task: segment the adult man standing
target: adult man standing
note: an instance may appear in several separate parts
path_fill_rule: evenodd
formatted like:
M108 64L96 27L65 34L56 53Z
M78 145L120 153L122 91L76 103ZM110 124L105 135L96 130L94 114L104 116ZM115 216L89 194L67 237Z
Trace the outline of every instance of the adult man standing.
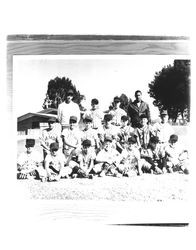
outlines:
M140 121L140 116L144 114L147 118L149 124L151 121L149 105L145 102L142 99L142 92L139 90L138 89L135 93L135 100L131 103L129 104L127 113L128 115L131 119L132 127L139 127Z
M67 95L64 102L62 103L58 106L57 117L62 127L62 132L65 129L69 128L69 121L71 116L76 116L78 122L80 119L80 110L78 104L77 104L72 101L73 99L73 94L74 96L73 90L68 90Z

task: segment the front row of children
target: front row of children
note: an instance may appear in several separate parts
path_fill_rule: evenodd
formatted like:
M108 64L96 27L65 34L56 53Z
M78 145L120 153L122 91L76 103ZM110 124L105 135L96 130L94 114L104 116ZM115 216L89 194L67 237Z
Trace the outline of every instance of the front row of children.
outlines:
M86 139L82 141L82 146L71 151L68 157L66 157L59 148L59 143L55 142L52 142L49 147L50 151L46 156L44 161L37 151L34 150L35 143L35 139L26 139L26 151L21 154L18 159L17 164L18 169L17 174L17 179L30 179L35 178L40 179L43 181L58 181L62 178L88 178L92 179L95 175L101 177L108 175L118 177L124 176L129 177L139 175L146 173L159 174L176 172L188 174L188 153L186 150L180 151L177 144L178 136L173 133L170 137L169 142L163 146L159 141L158 136L151 137L147 147L138 149L137 138L133 135L129 137L125 146L121 153L114 147L112 142L113 140L110 135L105 136L102 149L96 154L91 142L91 140Z

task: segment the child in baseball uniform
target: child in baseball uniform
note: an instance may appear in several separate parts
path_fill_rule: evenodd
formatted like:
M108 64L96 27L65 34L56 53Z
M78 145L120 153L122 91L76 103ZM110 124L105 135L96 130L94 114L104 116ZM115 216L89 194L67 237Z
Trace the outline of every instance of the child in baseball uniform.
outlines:
M144 114L143 113L140 117L141 121L141 125L140 127L135 129L135 133L137 137L138 146L141 148L142 148L146 149L148 145L150 138L150 137L154 135L153 132L152 126L148 124L148 120L146 115Z
M116 169L120 163L122 157L118 151L112 147L112 142L113 140L111 136L106 136L104 140L104 144L103 148L97 155L95 161L95 166L93 169L95 173L102 177L106 175L112 175L118 177L120 177L117 170Z
M174 134L173 133L170 137L168 144L168 145L165 146L165 150L166 168L167 172L171 173L172 172L176 172L188 174L189 172L189 160L188 151L185 149L183 149L183 146L178 143L178 136Z
M154 136L155 137L151 137L149 143L147 147L147 149L143 148L142 147L141 154L141 158L139 167L143 173L150 173L161 174L163 173L163 169L165 165L165 153L159 142L159 141L158 137Z
M17 160L17 178L20 179L32 179L37 178L42 180L46 175L45 171L43 167L43 158L40 154L39 152L34 149L35 143L35 139L26 139L26 145L25 143L26 151L20 154Z
M72 177L75 178L88 178L92 179L93 177L92 170L94 166L94 161L96 157L96 155L93 148L92 149L91 141L87 139L85 139L82 143L82 148L76 152L77 158L75 165L72 169ZM72 161L72 165L73 167L73 163Z
M142 174L141 173L139 167L140 156L140 152L137 145L137 141L135 136L130 136L127 141L126 148L122 151L121 156L122 154L122 159L117 169L123 176L130 177L138 175Z
M43 130L42 132L42 136L40 138L40 143L43 149L44 160L46 156L50 151L50 144L54 142L56 142L58 143L60 148L62 149L62 144L61 131L56 128L55 126L56 118L50 118L48 121L48 128Z
M69 128L63 130L62 134L63 146L63 152L65 156L66 159L68 159L73 149L74 150L81 147L81 143L82 133L78 128L77 121L77 117L73 116L71 116L69 120Z
M82 141L86 140L86 139L91 141L91 146L94 150L96 153L98 149L99 151L100 146L100 142L98 136L97 131L92 128L92 117L90 116L86 116L84 119L84 123L85 127L82 132L83 132L82 135Z
M92 128L96 130L102 129L102 121L104 116L102 111L100 111L99 106L99 100L95 98L91 100L91 105L90 114L89 114L92 118Z
M59 181L61 177L65 178L69 178L69 176L71 173L71 172L70 168L65 167L65 164L66 162L64 154L59 150L59 146L58 143L51 143L50 146L50 154L47 154L47 155L45 159L45 167L47 175L47 180L50 181Z
M154 133L154 135L158 137L161 144L165 144L162 146L165 146L168 142L171 135L174 134L174 130L170 124L169 125L168 119L169 119L167 110L163 110L160 114L161 122L159 123L155 123L153 127Z
M113 105L113 109L109 112L111 113L113 118L112 120L112 124L116 126L120 126L121 124L121 117L124 115L126 115L126 112L121 108L120 107L121 102L120 98L116 96L115 98L114 96Z
M134 135L135 135L135 129L130 126L132 125L128 125L128 123L129 121L127 116L123 115L121 118L121 124L118 136L119 138L119 142L122 148L125 148L126 143L127 145L128 139L128 138Z

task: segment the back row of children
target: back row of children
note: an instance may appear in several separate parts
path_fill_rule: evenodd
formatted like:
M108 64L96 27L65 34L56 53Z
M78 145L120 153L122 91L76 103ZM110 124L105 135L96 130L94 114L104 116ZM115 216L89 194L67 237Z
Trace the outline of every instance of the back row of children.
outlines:
M99 103L97 99L91 99L92 110L83 113L83 126L79 128L78 123L78 118L75 116L70 116L69 122L69 126L61 130L57 129L56 119L49 120L49 128L43 131L40 139L40 143L43 149L43 157L34 156L35 152L28 148L33 148L35 144L35 140L31 139L27 139L26 144L27 151L19 156L18 161L18 178L34 178L34 176L43 180L53 181L57 181L61 178L74 178L78 177L85 178L92 178L96 176L102 177L106 175L116 176L115 177L140 175L144 173L149 173L160 174L170 172L188 173L188 151L178 144L178 137L174 132L172 127L168 122L168 116L167 111L163 111L160 116L162 121L153 125L148 124L148 119L144 114L140 116L140 122L136 128L133 128L124 110L119 107L120 100L117 96L114 100L115 106L113 110L104 115L98 108Z

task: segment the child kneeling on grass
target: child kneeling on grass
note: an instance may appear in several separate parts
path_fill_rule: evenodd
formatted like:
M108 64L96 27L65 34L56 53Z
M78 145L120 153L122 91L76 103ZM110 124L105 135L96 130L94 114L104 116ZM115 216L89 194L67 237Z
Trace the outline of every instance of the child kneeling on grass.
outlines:
M17 178L20 179L35 179L33 178L41 179L45 177L46 175L45 171L43 167L43 159L40 153L35 150L34 151L35 141L34 139L26 139L26 143L25 148L26 146L26 151L20 154L17 161Z
M120 177L120 175L117 170L117 166L118 167L122 157L118 151L112 147L112 142L113 140L111 136L106 136L104 142L104 148L97 154L95 168L94 166L93 171L101 177L105 176L106 175L111 175L116 177Z
M75 163L72 159L70 162L67 162L67 164L72 170L72 174L71 174L73 178L88 178L92 179L93 177L92 170L94 166L94 161L96 157L95 153L90 140L87 139L82 142L82 149L76 152L72 151L72 153L70 157L71 160L72 158L72 155L76 155L76 159Z
M147 149L144 149L144 147L141 151L141 158L140 162L139 167L143 173L150 173L161 174L163 173L163 169L165 162L165 157L164 159L165 154L161 146L161 144L159 144L159 140L157 136L153 136L155 137L151 137L148 145Z
M188 174L189 172L188 168L189 166L189 162L188 151L182 148L178 143L178 136L174 134L170 136L169 142L167 146L165 148L166 169L166 171L170 173L175 172L183 173Z
M69 178L69 175L71 172L70 168L64 167L65 163L65 157L63 153L59 150L59 144L57 143L51 143L50 146L50 154L47 155L45 159L45 165L47 176L47 180L50 181L59 181L61 177L65 178Z
M139 175L141 174L138 165L139 167L140 156L140 152L137 145L137 140L135 136L132 136L128 138L126 149L123 150L121 154L122 154L123 159L121 160L120 164L117 168L118 171L124 176L129 177Z

